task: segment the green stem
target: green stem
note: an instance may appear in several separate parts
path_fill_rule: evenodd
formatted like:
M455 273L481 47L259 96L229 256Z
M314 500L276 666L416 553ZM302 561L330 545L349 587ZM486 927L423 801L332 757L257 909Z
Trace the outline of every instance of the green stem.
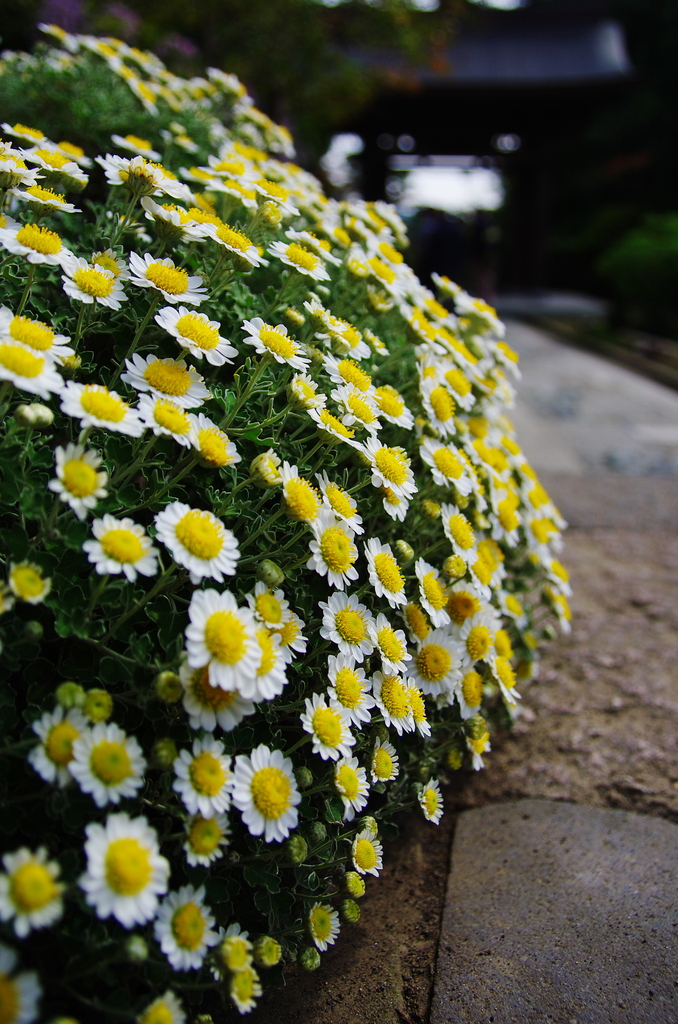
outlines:
M36 265L32 263L30 264L24 289L15 315L17 316L21 315L28 299L35 273Z
M285 756L289 757L298 749L303 745L311 741L312 737L308 734L303 735L292 747L285 751Z
M110 579L110 574L105 574L93 592L86 612L86 618L90 618L94 609L98 603L100 598L104 591Z
M113 377L109 384L109 390L112 390L115 383L125 367L126 360L130 359L158 304L160 300L160 295L158 292L152 299L148 310L137 330L126 354L119 364Z
M111 239L111 248L113 248L119 241L123 233L129 226L129 219L136 204L137 200L136 196L132 195L124 212L119 219L115 235Z
M235 403L230 412L226 414L219 425L220 429L227 430L242 406L252 394L257 381L263 372L269 365L271 358L269 355L264 355L252 372L245 388L241 395L237 398Z
M106 634L101 639L100 644L106 644L125 622L138 613L143 607L163 590L169 578L179 566L173 561L170 566L164 571L152 589L127 612L118 618L111 626Z

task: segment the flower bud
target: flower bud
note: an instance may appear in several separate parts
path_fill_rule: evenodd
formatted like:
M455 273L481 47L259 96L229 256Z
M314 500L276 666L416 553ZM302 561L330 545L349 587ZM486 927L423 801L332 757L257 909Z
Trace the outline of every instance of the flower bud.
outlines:
M441 506L437 503L429 499L425 499L422 503L422 509L425 515L432 519L438 519L441 515Z
M458 491L456 497L456 502L459 509L463 510L467 508L470 502L469 497L465 495L461 495Z
M170 738L163 738L156 741L152 748L151 757L151 761L154 766L160 769L167 770L173 766L174 762L178 756L178 751L175 742Z
M280 224L282 220L282 214L277 204L268 200L263 203L259 209L259 213L263 224L272 229L276 229Z
M66 373L73 374L79 370L82 364L82 358L77 354L73 354L63 358L61 362L63 368Z
M308 854L308 845L303 836L297 834L290 837L286 842L284 846L285 853L288 860L295 864L300 864L304 862Z
M448 752L446 760L447 767L455 771L461 769L463 762L463 754L460 750L453 748Z
M303 766L296 768L294 773L299 789L307 789L313 782L313 775L309 768Z
M477 510L473 511L473 523L474 527L478 530L484 530L489 529L491 525L487 517Z
M364 894L366 888L364 880L358 872L354 871L348 871L343 878L343 888L347 894L355 899L361 898Z
M270 936L265 935L256 940L253 947L253 952L254 962L260 967L272 967L279 963L282 955L282 947L275 939Z
M147 943L143 937L139 935L130 935L124 943L124 950L126 958L130 961L138 963L144 961L148 958L149 952Z
M341 901L339 908L340 915L343 920L349 923L357 923L361 914L360 906L351 899L345 899Z
M85 700L85 691L83 687L72 681L67 681L59 685L55 692L55 698L58 704L66 710L74 708L81 708Z
M395 549L397 561L403 567L413 560L415 556L414 550L408 542L403 539L399 539L395 541Z
M252 483L263 489L268 489L282 485L282 478L279 472L281 461L271 448L260 454L250 463L250 478Z
M17 407L14 414L16 420L20 425L33 428L38 428L50 426L53 422L54 418L54 413L46 406L40 403L33 403L29 404L22 404Z
M544 638L548 640L552 640L556 639L557 634L556 630L553 625L547 624L543 630Z
M327 830L323 822L317 821L310 821L305 827L304 831L309 843L316 845L324 842L327 837Z
M42 638L44 630L42 624L36 620L31 620L24 623L22 631L23 638L29 641L40 641Z
M154 682L154 686L156 694L164 703L171 704L175 703L179 700L183 693L183 688L179 677L176 673L169 671L164 671L157 675Z
M297 957L297 963L302 970L310 972L317 970L320 965L320 955L317 949L313 947L307 946L300 951Z
M487 725L486 721L482 716L478 714L467 720L465 724L467 733L475 740L481 739L487 732Z
M306 321L305 316L300 311L293 307L288 307L283 314L285 318L292 327L300 327L304 325Z
M208 1013L202 1013L197 1015L194 1019L194 1024L214 1024L214 1021L212 1015Z
M81 1024L76 1018L68 1016L60 1016L50 1019L50 1024Z
M442 568L444 575L449 579L459 579L465 575L467 566L464 560L459 556L455 555L446 557L443 563Z
M278 587L285 581L285 573L278 564L271 560L265 558L257 565L256 575L257 579L261 581L268 587L273 589Z
M83 712L90 721L94 723L106 722L111 716L113 709L113 701L109 693L102 689L94 688L86 691L85 700L83 706Z
M375 818L371 816L364 816L361 820L361 829L370 832L373 836L378 836L378 824Z

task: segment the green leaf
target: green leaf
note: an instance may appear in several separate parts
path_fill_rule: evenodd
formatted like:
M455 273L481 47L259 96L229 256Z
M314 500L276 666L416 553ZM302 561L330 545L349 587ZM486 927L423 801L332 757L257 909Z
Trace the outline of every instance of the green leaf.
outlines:
M277 864L273 861L250 864L244 867L243 872L244 879L251 887L264 886L269 892L274 893L280 892L280 886L278 876L278 869Z

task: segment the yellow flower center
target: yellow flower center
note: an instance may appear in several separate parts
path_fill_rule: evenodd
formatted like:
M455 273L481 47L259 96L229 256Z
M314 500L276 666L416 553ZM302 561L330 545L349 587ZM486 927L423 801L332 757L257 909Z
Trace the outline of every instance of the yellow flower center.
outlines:
M465 551L472 548L475 542L475 536L470 523L462 514L454 514L448 518L448 530L456 544Z
M344 381L351 384L361 391L367 392L372 382L372 378L354 361L350 359L343 359L338 362L337 368Z
M475 661L485 657L493 642L493 635L489 629L483 625L478 625L471 629L466 639L466 644L467 650L472 659Z
M285 201L289 198L289 191L276 183L270 181L265 179L260 179L257 183L267 194L275 198Z
M44 163L58 171L70 162L63 154L45 149L42 148L35 151L35 155L40 157Z
M437 611L445 607L447 600L447 592L445 587L441 584L434 571L427 572L421 581L423 593L428 603Z
M502 629L497 629L495 636L495 649L499 657L510 659L513 655L513 650L510 638L506 630Z
M424 801L428 817L433 817L438 810L439 802L437 791L429 787L424 794Z
M37 597L42 594L45 588L45 582L38 570L29 565L23 565L15 568L11 574L11 580L14 588L20 598L26 600Z
M520 520L515 511L516 498L508 497L498 503L498 517L503 528L508 532L516 529L520 524Z
M190 554L200 559L208 561L216 557L222 551L224 540L224 528L210 513L198 510L191 510L182 517L175 527L175 533L177 538Z
M15 316L9 324L9 334L17 341L31 348L45 352L51 348L55 337L55 332L44 323L21 316Z
M355 800L359 793L360 785L358 776L355 770L348 765L342 765L337 772L335 778L336 785L339 791L349 800Z
M102 421L117 423L123 420L129 407L127 403L111 393L104 386L86 385L80 396L80 403L84 412Z
M60 236L55 232L43 227L33 224L26 224L19 229L16 236L17 241L22 245L35 251L43 255L54 255L61 251L62 243Z
M189 767L189 774L192 785L195 791L202 795L213 797L220 793L227 779L228 773L218 758L213 754L207 751L203 751L194 757Z
M469 707L475 707L480 705L482 697L482 678L476 671L470 671L464 675L462 682L462 691L464 699Z
M548 542L552 533L557 533L557 528L551 519L545 518L533 520L530 525L534 536L538 543L544 544Z
M120 563L134 563L141 559L144 553L144 547L139 537L130 530L122 529L111 529L99 539L105 554L110 558Z
M319 413L320 424L327 429L345 439L349 439L354 437L355 432L342 424L340 420L325 409L321 409Z
M75 158L78 157L83 157L85 154L84 150L80 147L66 141L62 141L57 144L67 154Z
M220 337L218 329L212 326L194 314L188 314L179 318L175 327L182 336L188 339L202 350L213 350L219 345Z
M169 266L159 262L153 262L146 269L146 277L154 286L170 295L180 295L187 291L189 283L189 276L185 271L174 266Z
M218 661L222 663L233 665L240 661L246 652L246 628L236 614L230 611L218 611L209 616L205 625L205 645L212 656Z
M245 165L240 162L223 160L214 165L214 170L219 172L237 176L244 174L245 170Z
M437 419L442 422L446 422L453 417L456 409L455 404L448 392L444 387L440 386L433 389L430 394L429 400Z
M240 253L247 253L250 249L254 247L254 243L244 234L224 224L220 224L217 229L217 237L227 246L238 251Z
M199 855L208 856L212 854L217 850L223 834L216 819L198 817L192 823L189 829L188 836L189 845L193 851Z
M550 499L547 492L540 483L537 483L534 488L531 489L528 495L530 501L535 508L538 508L542 505L547 504Z
M320 941L325 941L331 937L331 924L332 920L329 911L323 906L318 906L312 910L309 917L311 932L314 938ZM336 785L341 789L338 779ZM352 771L350 768L346 771Z
M276 624L282 621L283 612L281 603L269 590L256 596L255 603L256 610L262 619L267 622Z
M185 949L192 950L198 949L202 943L205 930L205 924L201 908L193 902L189 902L176 910L171 919L171 929L178 946Z
M154 407L153 413L156 423L169 431L173 434L184 435L190 431L191 427L191 422L187 414L179 407L169 401L157 401Z
M110 787L121 783L133 773L129 755L125 747L120 742L102 741L93 748L90 755L90 766L94 775Z
M92 256L92 263L113 274L114 278L118 277L121 271L115 258L104 253L100 253Z
M176 1018L169 1006L164 1001L160 1000L153 1003L143 1014L139 1019L139 1024L175 1024Z
M459 396L464 397L471 391L471 383L463 372L455 367L445 372L445 378L450 386Z
M359 645L366 635L367 631L365 620L360 612L351 608L345 608L335 612L335 627L341 638L346 642L352 644Z
M354 709L360 706L362 700L363 692L361 681L354 670L349 667L342 667L336 674L334 685L335 692L340 703L345 707L350 709Z
M373 844L369 840L364 838L357 839L354 855L354 860L358 867L367 872L376 866L377 860L376 851Z
M515 675L509 661L506 658L500 657L495 660L495 671L498 677L507 689L510 690L514 687L516 682Z
M286 647L291 646L297 638L299 636L300 630L298 622L296 618L291 618L283 624L281 628L277 631L281 639L281 646Z
M523 607L519 600L513 595L510 594L506 596L505 601L507 609L516 616L522 616L524 612Z
M383 747L379 747L374 756L372 765L374 773L379 780L386 781L390 780L393 774L393 760L391 755Z
M308 481L302 478L289 478L284 487L284 494L288 512L293 517L302 521L309 522L317 518L321 505L321 501L315 487Z
M80 498L91 495L96 489L98 484L98 475L95 469L82 459L72 459L64 464L62 470L62 477L64 485L69 492L76 497Z
M59 194L48 188L44 188L38 185L34 185L26 190L26 194L30 195L39 200L45 201L49 204L57 206L65 203L65 195Z
M229 706L238 696L237 691L230 691L211 685L209 678L209 666L204 666L193 673L191 677L191 690L198 703L212 710L217 711Z
M14 131L18 134L26 135L35 140L39 141L45 138L44 133L40 130L31 128L21 123L17 123L12 126Z
M305 270L314 271L321 262L320 258L302 246L296 243L291 243L286 250L286 255L289 261Z
M380 700L392 718L397 718L406 717L409 712L409 704L407 692L399 677L395 675L386 675L383 680L380 693Z
M421 723L426 722L426 711L422 693L417 686L408 686L408 698L411 711L412 711L415 723Z
M460 626L465 620L480 611L481 605L478 599L472 594L466 591L459 591L450 594L447 604L447 611L453 621Z
M110 277L103 273L92 268L77 269L73 275L73 280L77 287L87 295L99 298L108 296L113 290L115 286L115 279Z
M60 767L64 767L73 759L72 744L80 736L80 732L71 722L67 720L56 724L50 730L45 743L45 751L49 759Z
M378 278L387 282L387 283L391 283L395 280L396 276L395 272L387 265L377 258L372 258L367 261L374 273Z
M416 665L420 676L429 682L438 683L442 681L449 672L452 666L452 658L448 650L439 644L431 643L423 646L416 656Z
M405 403L399 393L388 384L377 389L375 393L377 404L380 410L387 415L397 418L401 416L405 408Z
M149 363L143 373L144 380L153 388L161 393L173 396L184 396L191 387L191 379L189 369L170 359L158 359Z
M290 359L294 357L297 351L297 346L294 341L281 331L268 325L265 325L260 328L259 335L262 344L272 353L280 356L284 359Z
M32 861L22 865L10 875L10 898L21 913L29 914L44 907L60 894L60 886L55 883L48 869L42 864Z
M277 661L276 650L269 632L264 628L257 630L256 634L262 655L261 662L257 671L257 676L262 677L269 673L274 667Z
M381 254L392 263L398 264L402 263L404 258L400 252L399 252L386 242L382 242L377 246ZM444 316L448 315L447 310L444 310Z
M127 142L137 149L151 150L152 148L150 141L139 137L133 134L129 134L124 137L126 142Z
M27 379L32 379L38 376L43 370L45 366L45 359L12 344L1 344L0 349L0 364L11 373Z
M393 662L399 662L404 656L406 652L405 646L394 630L389 627L384 627L377 631L377 639L379 647L382 652L387 659Z
M214 467L226 466L234 460L228 446L228 441L217 427L208 427L198 431L198 442L200 446L200 456L203 461Z
M473 570L479 581L484 585L489 585L496 566L488 560L487 555L481 552L473 566Z
M361 422L365 424L370 424L375 422L378 418L367 403L358 394L350 394L347 399L347 404L352 414Z
M254 997L255 985L257 978L255 971L249 966L237 971L232 975L229 990L235 1001L236 997L239 1002L246 1005L250 1003Z
M433 460L438 470L448 479L459 479L463 473L463 465L453 452L448 447L442 447L435 450L433 454Z
M292 789L290 779L282 769L275 766L270 765L255 772L251 782L251 792L254 805L264 818L271 820L280 818L291 806Z
M431 626L425 614L419 606L413 603L408 603L405 610L406 619L410 629L419 640L423 640L431 632Z
M324 561L331 570L338 573L345 573L358 558L358 551L348 535L338 525L324 530L320 540L320 550Z
M121 896L137 896L148 884L152 875L152 869L150 852L136 838L122 838L113 841L109 844L105 858L105 875L107 884L114 893Z
M405 483L410 474L409 461L404 451L398 448L380 447L375 454L375 465L383 477L395 486L400 486Z
M312 722L313 729L316 735L323 745L335 748L341 741L343 734L343 725L342 720L338 712L332 708L325 707L321 706L316 709L313 715Z

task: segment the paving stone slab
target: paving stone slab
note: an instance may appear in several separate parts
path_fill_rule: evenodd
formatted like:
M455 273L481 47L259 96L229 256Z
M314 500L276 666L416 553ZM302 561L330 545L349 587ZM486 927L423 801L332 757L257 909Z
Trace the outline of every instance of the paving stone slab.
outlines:
M543 800L526 800L475 809L461 814L455 835L439 951L430 1024L677 1024L678 1013L678 826L666 821L625 812Z

